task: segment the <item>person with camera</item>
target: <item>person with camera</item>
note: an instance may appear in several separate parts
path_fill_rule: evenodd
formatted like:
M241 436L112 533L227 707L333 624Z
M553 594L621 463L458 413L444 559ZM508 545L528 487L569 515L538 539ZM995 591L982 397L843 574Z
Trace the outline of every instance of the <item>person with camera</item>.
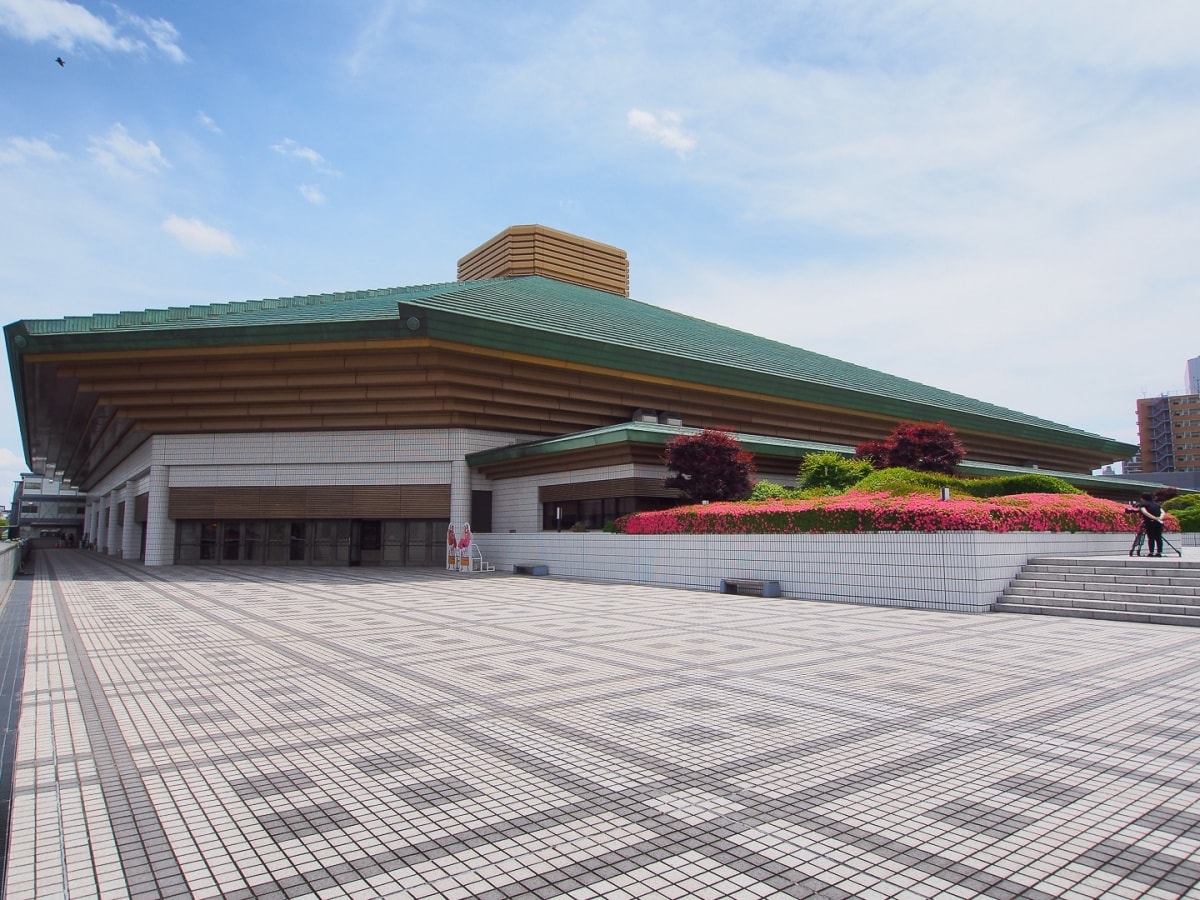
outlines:
M1164 522L1164 514L1161 506L1150 493L1143 493L1141 497L1141 502L1137 504L1148 541L1148 556L1155 557L1162 557Z

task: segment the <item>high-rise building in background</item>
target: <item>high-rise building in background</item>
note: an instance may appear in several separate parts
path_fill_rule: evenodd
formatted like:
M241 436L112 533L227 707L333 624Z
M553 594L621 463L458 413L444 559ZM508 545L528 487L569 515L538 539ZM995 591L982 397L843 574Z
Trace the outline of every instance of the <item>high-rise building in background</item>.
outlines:
M1141 471L1145 473L1192 473L1196 476L1189 481L1200 481L1200 357L1188 360L1186 367L1186 388L1184 393L1167 393L1160 396L1137 400L1137 406Z
M1200 356L1188 360L1185 373L1186 379L1185 392L1191 394L1200 394Z

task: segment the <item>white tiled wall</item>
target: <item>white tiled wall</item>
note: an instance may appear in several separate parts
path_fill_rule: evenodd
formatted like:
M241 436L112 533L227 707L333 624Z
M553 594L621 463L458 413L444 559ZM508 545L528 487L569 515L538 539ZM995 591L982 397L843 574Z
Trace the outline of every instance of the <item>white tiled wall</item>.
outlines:
M177 435L159 436L154 439L154 463L168 466L257 465L275 466L348 465L439 463L462 458L465 454L511 444L516 440L512 435L465 429L418 429L411 430L198 435Z
M974 612L987 611L1029 557L1052 554L1126 552L1130 535L1072 534L999 534L964 532L938 534L894 533L847 535L680 536L638 536L541 532L530 534L482 534L475 536L486 561L507 572L518 562L546 563L553 575L600 581L641 583L716 591L723 576L779 580L784 596L828 601Z
M167 488L174 487L286 485L452 484L452 473L463 474L462 458L469 453L511 444L517 440L514 435L466 429L155 436L144 444L89 492L96 506L90 520L103 522L103 510L124 500L131 516L133 497L150 491L145 561L150 566L170 563L175 523L165 519ZM95 529L103 551L131 553L136 543L134 533L118 536L115 525ZM470 489L487 487L484 477L463 475L466 484L455 485L462 518L469 507Z
M14 542L0 543L0 597L5 597L20 560L19 545Z

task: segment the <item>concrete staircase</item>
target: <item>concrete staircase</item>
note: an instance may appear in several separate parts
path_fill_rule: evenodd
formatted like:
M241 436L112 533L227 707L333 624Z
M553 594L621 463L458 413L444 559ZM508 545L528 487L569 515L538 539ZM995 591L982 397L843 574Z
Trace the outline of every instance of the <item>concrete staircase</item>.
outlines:
M1101 619L1200 627L1200 560L1194 558L1113 558L1080 557L1076 558L1036 558L1028 562L993 607L994 611Z

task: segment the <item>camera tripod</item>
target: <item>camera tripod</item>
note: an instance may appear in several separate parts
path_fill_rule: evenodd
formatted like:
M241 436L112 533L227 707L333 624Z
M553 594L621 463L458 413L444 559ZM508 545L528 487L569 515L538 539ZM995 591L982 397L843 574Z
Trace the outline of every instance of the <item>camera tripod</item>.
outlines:
M1129 551L1129 556L1141 556L1143 547L1146 541L1146 531L1144 523L1140 523ZM1182 551L1177 547L1168 539L1165 533L1162 538L1164 546L1168 547L1175 552L1177 556L1182 557Z

